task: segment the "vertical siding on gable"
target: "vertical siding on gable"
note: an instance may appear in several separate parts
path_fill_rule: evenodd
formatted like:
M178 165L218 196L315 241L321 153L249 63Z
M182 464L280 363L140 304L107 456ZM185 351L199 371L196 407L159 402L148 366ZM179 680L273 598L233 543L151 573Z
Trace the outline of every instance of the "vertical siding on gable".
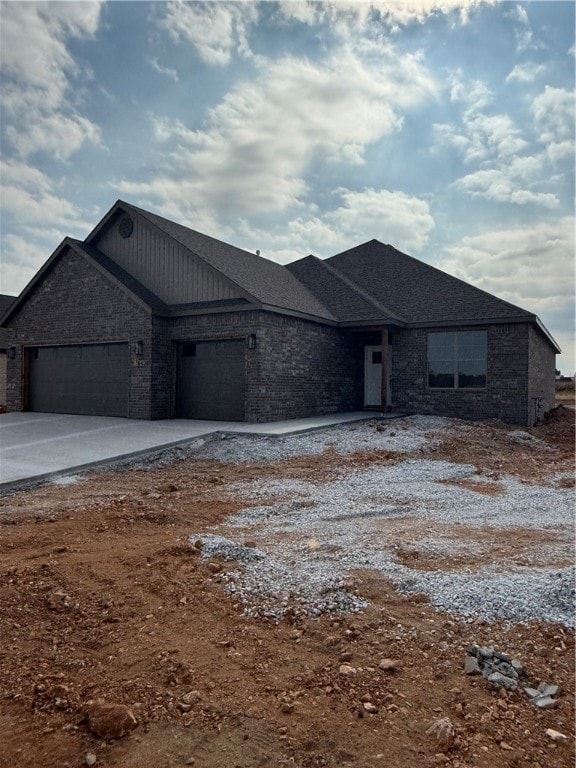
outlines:
M204 301L223 300L242 297L241 293L191 255L181 246L170 238L146 223L134 218L134 230L128 238L122 238L118 231L118 221L113 222L94 245L138 280L168 305Z

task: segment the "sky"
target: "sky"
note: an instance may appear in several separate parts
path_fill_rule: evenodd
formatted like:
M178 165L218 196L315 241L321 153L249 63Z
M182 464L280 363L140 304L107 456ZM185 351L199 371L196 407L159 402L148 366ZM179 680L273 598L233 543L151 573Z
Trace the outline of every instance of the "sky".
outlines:
M1 124L0 203L1 293L18 294L66 235L84 239L119 197L212 236L283 263L308 255L327 257L374 238L537 314L564 350L556 363L564 374L574 374L574 156L575 3L567 1L499 2L492 0L433 0L310 2L291 0L284 2L18 2L11 0L0 4Z

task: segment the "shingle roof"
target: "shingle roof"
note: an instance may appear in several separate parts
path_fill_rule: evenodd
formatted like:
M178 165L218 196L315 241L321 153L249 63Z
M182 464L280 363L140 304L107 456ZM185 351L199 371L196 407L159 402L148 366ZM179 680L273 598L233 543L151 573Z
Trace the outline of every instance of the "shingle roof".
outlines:
M382 307L326 262L312 255L286 265L291 272L340 320L362 322L379 320L384 321L398 319L392 314Z
M0 294L0 321L7 312L9 308L13 303L17 297L9 295L4 294ZM8 337L8 330L4 328L0 328L0 349L5 350L7 345Z
M534 320L535 315L494 296L376 240L375 239L327 259L326 263L343 276L353 281L360 289L398 318L407 324L478 321L490 321L512 319ZM348 317L342 315L338 318L342 322L348 321Z
M120 200L119 205L123 208L137 213L219 271L262 304L294 311L329 320L335 320L329 310L289 270L277 263L198 232Z

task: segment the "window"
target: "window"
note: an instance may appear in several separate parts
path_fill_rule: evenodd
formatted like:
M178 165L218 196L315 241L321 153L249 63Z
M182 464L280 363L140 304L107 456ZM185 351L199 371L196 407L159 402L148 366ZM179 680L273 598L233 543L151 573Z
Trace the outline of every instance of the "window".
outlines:
M372 351L372 364L376 364L381 365L382 363L382 352L380 351Z
M428 387L433 388L452 388L465 389L486 387L487 361L487 331L467 331L465 332L441 332L428 334Z

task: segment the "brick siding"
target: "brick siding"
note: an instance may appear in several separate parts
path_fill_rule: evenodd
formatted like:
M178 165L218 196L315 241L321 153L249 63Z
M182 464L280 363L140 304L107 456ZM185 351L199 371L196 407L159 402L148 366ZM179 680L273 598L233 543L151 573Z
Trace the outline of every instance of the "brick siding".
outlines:
M555 407L555 367L556 363L554 350L537 329L529 327L529 367L528 390L528 422L531 426L535 421L542 418L550 410ZM535 402L535 398L540 399Z
M476 420L493 418L506 422L528 425L533 423L531 398L537 388L546 392L546 410L553 406L554 368L554 351L527 323L488 325L487 387L477 391L464 389L444 390L429 389L427 385L427 329L395 330L392 337L393 349L393 360L391 385L395 409L411 413L432 414ZM479 330L479 326L469 327L436 329L434 331Z
M38 283L27 300L9 323L8 345L16 347L16 359L8 360L7 407L9 411L19 411L24 409L24 348L34 346L124 341L129 342L131 360L129 394L129 417L134 418L150 418L151 378L151 315L135 302L121 289L115 286L81 256L68 249L56 263L43 280ZM133 344L139 340L143 341L143 355L137 358L132 354Z

